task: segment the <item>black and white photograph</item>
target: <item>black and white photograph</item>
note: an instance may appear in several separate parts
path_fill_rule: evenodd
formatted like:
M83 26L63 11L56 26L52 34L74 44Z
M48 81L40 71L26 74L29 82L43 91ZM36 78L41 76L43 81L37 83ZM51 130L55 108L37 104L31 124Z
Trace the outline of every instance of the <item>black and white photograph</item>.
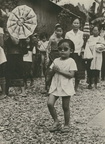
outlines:
M105 144L105 0L0 0L0 144Z

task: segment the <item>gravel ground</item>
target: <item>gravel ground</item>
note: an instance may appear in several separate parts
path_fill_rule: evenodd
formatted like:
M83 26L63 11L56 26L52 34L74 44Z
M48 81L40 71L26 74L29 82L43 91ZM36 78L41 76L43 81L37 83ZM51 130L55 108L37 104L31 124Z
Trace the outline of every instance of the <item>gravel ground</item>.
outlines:
M53 122L51 117L49 114L47 107L47 98L46 96L41 94L42 89L43 91L44 85L44 79L36 79L35 78L34 87L27 90L27 97L15 96L15 97L12 95L3 100L0 101L0 144L105 144L105 130L101 127L95 127L89 126L89 122L99 113L105 108L105 82L101 82L98 87L98 90L93 90L95 89L90 90L86 89L87 85L86 86L85 81L82 81L79 87L79 89L76 95L71 98L70 109L71 113L70 124L70 129L71 127L70 133L61 134L60 132L50 133L48 129L48 127L52 125ZM57 112L58 113L61 124L63 124L64 119L63 117L63 113L61 105L61 99L59 99L56 104Z

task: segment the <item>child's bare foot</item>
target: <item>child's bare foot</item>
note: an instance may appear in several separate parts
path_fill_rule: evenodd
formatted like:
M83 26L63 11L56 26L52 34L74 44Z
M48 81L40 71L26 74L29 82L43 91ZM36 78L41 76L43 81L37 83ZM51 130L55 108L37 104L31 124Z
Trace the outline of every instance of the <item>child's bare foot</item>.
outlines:
M3 132L5 129L3 126L0 126L0 132Z
M1 100L7 97L7 95L3 94L0 96L0 100Z
M94 85L95 89L97 89L97 84Z
M70 132L70 127L69 126L65 126L61 129L61 133L66 133Z
M49 131L52 132L59 131L61 127L60 123L59 122L55 122L52 127L49 128Z
M34 86L34 82L31 82L30 85L32 88Z
M92 89L92 85L89 84L88 87L88 89Z
M41 90L41 94L47 94L47 90L43 90L42 92Z

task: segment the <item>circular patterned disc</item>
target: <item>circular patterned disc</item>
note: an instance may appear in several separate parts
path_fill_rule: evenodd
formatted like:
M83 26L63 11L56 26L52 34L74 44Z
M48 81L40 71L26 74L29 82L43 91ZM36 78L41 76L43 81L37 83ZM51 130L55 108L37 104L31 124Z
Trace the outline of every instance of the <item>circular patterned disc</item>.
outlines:
M23 6L19 6L14 9L11 13L8 19L7 24L7 28L11 36L12 36L19 39L24 39L33 34L34 31L37 25L37 17L35 13L32 8L29 7L25 5L21 5Z

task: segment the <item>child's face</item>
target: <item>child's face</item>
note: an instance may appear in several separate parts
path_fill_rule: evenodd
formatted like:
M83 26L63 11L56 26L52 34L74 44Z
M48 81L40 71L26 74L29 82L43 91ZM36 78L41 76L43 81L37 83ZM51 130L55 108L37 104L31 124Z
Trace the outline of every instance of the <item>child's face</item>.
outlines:
M93 31L92 31L94 36L98 36L99 34L99 32L98 27L94 27Z
M29 43L30 42L30 38L29 37L26 39L26 43Z
M42 41L45 42L46 42L47 38L46 40L46 37L43 37Z
M62 28L58 27L55 31L55 32L58 37L62 36L63 32Z
M63 42L58 48L59 53L61 58L64 59L69 58L71 51L71 49L68 43L67 42Z
M33 43L37 43L38 41L38 35L33 35L32 38Z

